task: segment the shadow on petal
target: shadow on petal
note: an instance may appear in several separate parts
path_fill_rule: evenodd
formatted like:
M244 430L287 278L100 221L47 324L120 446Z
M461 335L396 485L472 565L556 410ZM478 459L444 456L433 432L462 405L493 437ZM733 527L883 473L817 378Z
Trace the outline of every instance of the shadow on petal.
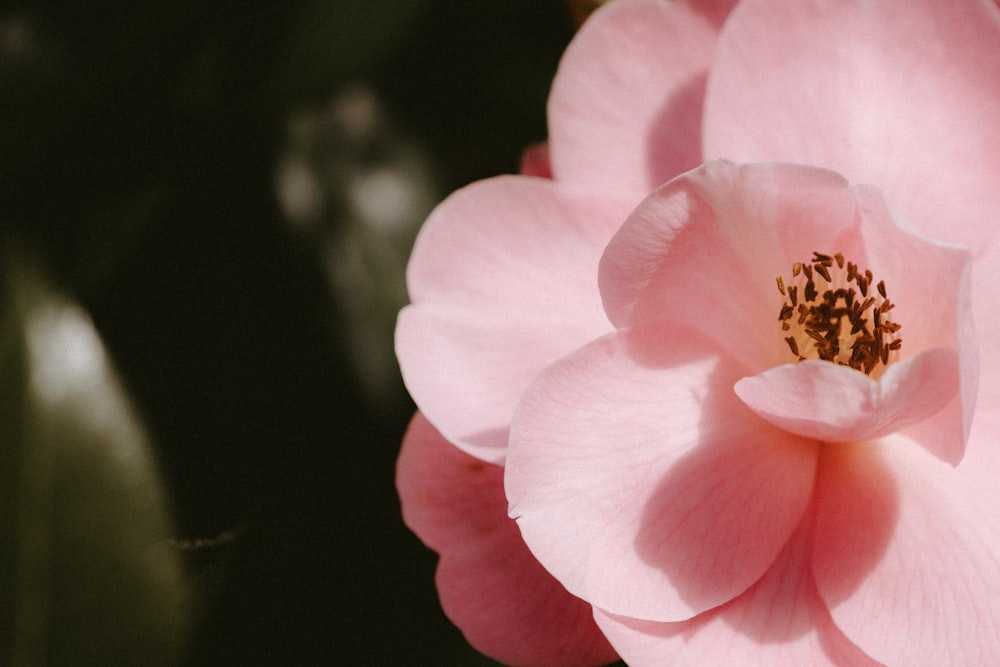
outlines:
M744 593L726 604L708 611L688 621L676 623L660 623L615 616L597 609L595 616L606 635L619 649L624 660L632 664L819 665L835 665L839 667L879 667L880 663L871 659L836 626L818 592L811 571L812 533L814 526L812 513L808 511L764 576Z
M818 451L817 443L789 435L754 416L732 392L734 364L721 364L702 390L702 415L697 426L697 445L666 472L644 508L635 548L642 560L666 573L681 600L692 610L691 616L666 620L680 621L727 602L740 595L764 575L800 523L811 502ZM651 365L667 346L644 346L637 340L636 355Z
M509 427L498 427L496 428L485 429L466 435L462 440L478 450L496 452L497 456L488 462L502 465L505 457L506 449L509 436Z
M899 520L900 508L899 490L893 474L870 442L847 445L827 445L821 455L817 478L816 510L812 560L814 573L823 583L822 595L831 610L851 596L884 556Z
M707 77L707 71L695 75L679 86L660 111L650 129L647 142L647 167L651 187L655 188L676 176L694 168L703 162L700 138L703 106ZM692 141L690 137L699 137L698 141Z

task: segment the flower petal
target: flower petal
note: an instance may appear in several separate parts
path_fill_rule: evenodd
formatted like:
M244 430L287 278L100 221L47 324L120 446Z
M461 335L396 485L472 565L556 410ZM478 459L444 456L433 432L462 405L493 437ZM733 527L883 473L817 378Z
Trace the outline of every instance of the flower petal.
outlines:
M780 666L879 667L877 663L846 638L833 622L815 587L808 561L808 524L812 517L807 517L763 578L743 595L718 609L711 610L690 621L678 623L658 623L615 616L598 609L594 614L598 624L626 662L634 667L669 665L673 667L702 667L706 665L730 665L767 667Z
M509 664L544 667L604 665L617 657L595 625L590 606L567 593L532 557L512 520L507 517L501 468L475 459L447 443L418 412L410 425L398 462L397 481L405 522L433 549L442 554L436 579L444 612L464 633L470 643L484 653Z
M684 174L657 190L636 209L608 245L600 264L600 284L607 317L618 327L656 319L675 319L701 331L761 375L744 381L737 390L750 407L782 428L803 436L838 441L878 437L899 429L912 427L910 434L937 455L954 464L961 460L975 403L978 372L969 290L970 257L967 251L921 237L898 226L880 194L869 186L850 186L836 174L816 168L768 163L739 166L719 160ZM775 316L782 302L774 283L775 275L786 275L794 262L810 258L813 251L841 252L864 268L871 266L890 287L894 321L903 324L904 362L926 352L926 359L898 367L877 385L855 371L807 364L781 369L791 358ZM921 401L907 401L917 391Z
M968 461L955 470L916 448L891 439L864 447L875 448L885 464L875 474L867 461L851 462L857 452L833 449L820 462L813 564L818 589L831 610L832 617L845 634L876 659L899 665L996 665L1000 636L1000 531L996 524L995 477L988 481L964 474ZM884 506L887 495L892 497L893 512L872 511L872 507ZM995 461L989 470L997 473Z
M995 243L996 211L1000 210L1000 170L994 168L1000 149L1000 125L995 119L1000 103L1000 11L989 1L944 2L925 0L904 2L816 0L789 3L777 13L769 0L745 0L733 11L722 35L706 93L704 129L705 157L750 161L778 160L833 168L854 183L870 183L879 187L900 214L924 234L964 244L978 256Z
M1000 307L989 272L1000 260L995 214L1000 208L1000 171L994 167L1000 150L1000 125L996 121L996 109L1000 107L1000 14L995 3L973 0L966 2L796 2L776 13L766 0L746 0L735 10L721 39L706 95L704 133L706 155L741 160L786 160L831 167L854 181L876 184L900 214L923 233L966 245L982 268L971 287L980 340L995 340L1000 333ZM968 428L976 398L975 360L965 358L978 344L967 336L961 347L963 386L960 402L946 409ZM1000 403L1000 372L981 375L979 410ZM1000 347L980 344L983 368L1000 368ZM765 45L759 35L770 35Z
M608 4L589 18L565 53L553 85L548 110L553 171L559 180L640 197L674 176L702 162L700 139L701 112L707 69L712 60L718 29L734 0L708 3L664 2L657 0L627 0Z
M737 165L719 160L684 174L657 190L636 209L610 242L601 261L599 279L604 306L610 320L618 327L655 319L676 319L702 331L758 372L790 360L777 320L782 300L775 283L776 276L788 273L794 261L811 258L813 250L841 251L863 263L865 257L859 230L862 219L854 190L838 174L817 168L778 164Z
M547 369L526 393L513 423L505 480L511 515L518 520L524 539L541 563L574 594L612 613L654 620L684 620L741 594L765 572L802 516L811 496L816 448L753 417L731 392L732 382L746 371L699 333L677 325L657 323L641 329L622 331L597 340Z
M941 459L955 465L962 459L976 407L980 379L979 352L973 315L973 300L971 283L972 259L967 249L932 240L901 229L877 213L887 209L881 193L869 186L855 187L866 218L881 223L864 225L861 230L871 267L885 278L894 308L892 314L894 321L903 325L900 335L904 342L900 358L904 359L934 348L957 350L959 390L952 401L933 419L915 424L907 430L908 434Z
M896 432L933 416L949 404L959 391L958 354L953 350L937 348L892 365L878 381L849 367L818 360L808 360L771 369L755 376L744 378L734 385L735 392L751 410L778 427L800 436L830 442L858 442L877 438ZM960 461L964 450L965 440L961 428L946 438L930 439L922 443L934 454L954 465Z
M501 462L506 449L507 431L518 398L531 379L549 362L609 330L596 289L596 271L601 251L631 206L569 190L547 180L522 177L502 177L474 184L450 196L425 223L413 252L407 275L412 304L401 312L397 325L396 348L406 386L420 409L448 439L475 456L490 461Z
M531 145L525 149L522 153L519 172L523 175L551 179L552 175L549 153L548 142L542 142Z

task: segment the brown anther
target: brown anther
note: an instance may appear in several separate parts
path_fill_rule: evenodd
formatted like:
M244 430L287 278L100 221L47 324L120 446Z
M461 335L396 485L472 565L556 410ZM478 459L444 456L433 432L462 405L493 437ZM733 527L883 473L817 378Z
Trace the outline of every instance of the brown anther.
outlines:
M795 337L786 337L785 340L789 347L794 356L799 356L799 352L797 343Z
M819 343L823 344L827 342L823 334L818 331L814 329L809 328L804 331L808 336Z
M823 277L827 282L831 282L831 276L827 268L827 266L821 263L815 263L813 267L817 273Z
M871 355L866 355L860 367L856 369L863 372L867 375L871 375L880 362L880 356L876 348Z
M901 326L891 321L887 313L895 306L887 297L885 281L876 281L871 270L859 268L857 264L846 260L842 253L828 254L813 251L811 261L792 263L792 285L782 276L776 277L777 286L784 299L778 318L788 348L797 360L814 358L848 366L867 374L875 373L879 364L888 365L903 343L896 335Z
M804 295L806 302L813 302L818 294L814 282L811 278L807 280L805 287Z

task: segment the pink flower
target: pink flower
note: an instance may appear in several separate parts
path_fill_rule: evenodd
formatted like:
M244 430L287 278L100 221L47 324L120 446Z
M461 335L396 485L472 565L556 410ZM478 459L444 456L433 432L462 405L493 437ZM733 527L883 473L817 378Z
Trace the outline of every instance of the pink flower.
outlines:
M595 626L590 604L572 596L537 562L521 539L516 524L507 517L507 503L503 489L503 467L481 461L452 446L418 413L410 424L400 456L398 486L406 522L432 548L442 554L436 578L444 612L464 631L469 642L481 651L509 664L574 667L609 663L618 657Z
M1000 425L1000 311L988 271L1000 260L995 227L1000 216L1000 13L993 1L800 1L776 7L766 0L715 3L621 0L594 14L568 49L550 95L549 165L536 154L525 163L548 178L509 176L474 184L450 197L427 221L407 274L413 303L400 316L396 345L406 383L423 414L410 429L399 464L399 485L408 524L443 556L437 582L447 611L479 649L518 664L555 664L544 637L572 637L583 649L566 664L598 664L613 657L578 612L586 604L609 642L628 664L978 665L1000 663L1000 456L992 434ZM498 489L501 464L509 509L521 533L502 517Z

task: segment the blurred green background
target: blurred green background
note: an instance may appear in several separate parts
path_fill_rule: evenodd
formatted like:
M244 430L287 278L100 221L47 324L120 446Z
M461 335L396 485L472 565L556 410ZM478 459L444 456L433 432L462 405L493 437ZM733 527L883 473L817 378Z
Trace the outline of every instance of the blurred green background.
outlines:
M393 317L405 299L402 277L412 236L431 206L456 187L495 174L515 171L522 147L545 138L545 98L561 52L573 33L570 11L562 0L347 0L207 3L184 0L85 2L7 2L0 13L0 336L0 647L26 665L47 657L49 664L332 665L485 665L440 612L433 584L434 557L402 524L393 484L395 454L413 408L401 384L392 350Z

